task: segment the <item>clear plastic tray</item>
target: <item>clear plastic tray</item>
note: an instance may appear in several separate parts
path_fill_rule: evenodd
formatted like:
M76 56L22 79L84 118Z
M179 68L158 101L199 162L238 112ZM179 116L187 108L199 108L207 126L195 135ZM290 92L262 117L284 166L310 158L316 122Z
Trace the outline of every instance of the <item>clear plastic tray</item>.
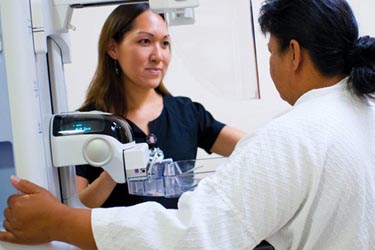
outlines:
M149 172L148 178L145 180L133 179L128 179L128 185L129 193L134 195L149 196L160 196L169 198L178 197L184 192L193 190L203 178L214 173L217 166L223 162L226 158L222 157L216 157L214 158L208 158L192 160L175 161L175 162L168 161L153 164Z

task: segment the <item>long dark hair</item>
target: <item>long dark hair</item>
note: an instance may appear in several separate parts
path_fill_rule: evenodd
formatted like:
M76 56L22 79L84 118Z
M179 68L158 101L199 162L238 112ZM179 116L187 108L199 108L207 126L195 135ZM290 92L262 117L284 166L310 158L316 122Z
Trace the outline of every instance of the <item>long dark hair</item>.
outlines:
M348 3L344 0L266 0L262 6L260 11L259 22L263 34L270 33L279 39L281 52L286 49L291 39L297 40L303 48L307 49L314 63L322 74L327 76L340 75L348 75L350 86L354 93L361 97L366 96L374 97L375 87L375 39L368 36L358 38L358 27L356 19Z
M107 54L107 47L111 39L114 39L119 44L123 39L125 34L133 28L134 20L141 14L149 9L149 4L127 4L125 5L121 5L114 9L105 22L101 31L98 46L98 64L94 75L87 92L86 98L79 111L99 110L116 114L117 115L125 117L127 112L125 92L121 74L116 74L115 65L116 62ZM169 95L169 93L162 81L156 89L157 92L163 95Z

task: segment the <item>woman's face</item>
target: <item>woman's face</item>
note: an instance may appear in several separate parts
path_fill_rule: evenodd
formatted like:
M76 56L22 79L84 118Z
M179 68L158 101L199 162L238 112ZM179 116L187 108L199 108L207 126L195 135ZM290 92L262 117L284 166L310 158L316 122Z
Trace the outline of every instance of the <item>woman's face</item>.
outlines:
M112 58L117 60L125 77L125 83L127 87L143 89L154 89L159 85L167 70L170 60L170 39L166 23L161 16L148 10L139 15L134 21L133 27L129 32L125 33L123 40L119 44L115 44L113 49L114 53L109 52Z
M280 48L279 43L276 37L271 34L269 39L268 48L270 55L269 62L270 70L270 74L276 88L279 93L281 98L288 102L289 102L290 96L292 89L290 85L290 61L287 59L289 58L288 51L281 51Z

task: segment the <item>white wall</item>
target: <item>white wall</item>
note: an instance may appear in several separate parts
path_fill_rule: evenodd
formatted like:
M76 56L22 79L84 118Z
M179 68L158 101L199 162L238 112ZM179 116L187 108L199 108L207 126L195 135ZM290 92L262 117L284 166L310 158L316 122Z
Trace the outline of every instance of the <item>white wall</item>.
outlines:
M244 88L241 81L236 80L247 79L252 92L256 83L253 61L247 68L243 66L243 62L247 60L245 56L249 56L249 48L244 47L234 56L244 56L242 62L233 67L233 57L222 51L227 47L222 48L217 46L224 37L228 36L228 24L239 33L239 39L232 35L232 39L236 45L241 46L238 42L246 35L251 35L250 26L246 23L242 25L232 21L231 15L243 14L238 6L248 4L248 0L209 0L200 0L202 9L207 9L207 4L211 6L212 10L206 10L208 14L215 10L221 11L225 4L230 8L227 14L218 16L214 23L210 15L197 12L198 22L211 23L213 28L206 31L212 33L212 41L202 40L200 46L191 51L196 50L197 54L187 59L181 59L175 49L184 40L185 49L196 37L189 38L188 32L178 32L179 27L170 29L173 43L173 54L169 72L166 78L166 85L174 95L184 95L202 103L217 119L246 131L251 132L274 117L286 111L290 108L288 104L281 100L273 84L268 71L268 62L267 39L260 33L257 21L259 7L262 1L258 0L253 0L256 43L258 60L261 99L245 99L243 95L230 89ZM96 66L97 48L97 41L102 24L114 6L100 7L74 10L72 23L78 30L71 32L72 50L72 57L73 63L65 66L68 94L68 103L71 110L78 108L83 101L86 89ZM358 1L350 0L351 4L359 22L361 34L369 34L374 36L374 29L370 24L374 22L375 1L367 0ZM211 80L207 73L214 74L215 65L226 65L234 70L239 69L243 71L249 70L250 74L240 78L235 78L231 81L224 77L220 78L220 66ZM207 63L198 55L205 52L205 48L202 44L209 46L214 46L218 57L212 60L212 69L207 69ZM195 68L204 63L205 67L200 71ZM217 83L218 91L213 91L212 85ZM181 33L185 33L185 37L181 38ZM237 9L232 7L236 2ZM174 38L174 32L178 37Z

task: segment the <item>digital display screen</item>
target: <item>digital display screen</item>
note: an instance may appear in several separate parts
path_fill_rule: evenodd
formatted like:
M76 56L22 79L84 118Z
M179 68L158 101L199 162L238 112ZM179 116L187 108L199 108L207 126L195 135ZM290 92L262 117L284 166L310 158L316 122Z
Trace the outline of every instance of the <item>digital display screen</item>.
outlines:
M72 124L72 129L73 131L84 132L89 132L93 130L91 124L87 124L82 122L83 123L78 123Z
M73 117L65 117L65 118L61 120L60 126L58 130L58 134L63 135L83 134L90 133L98 133L102 132L105 128L105 123L104 119L101 119L97 117L95 118L90 117L82 118L77 119L77 117L71 118Z
M99 113L93 112L77 112L79 113L74 113L58 115L53 116L51 127L51 132L54 137L64 136L92 134L98 134L111 136L115 138L122 143L127 143L133 141L132 133L130 127L126 121L121 119L121 118L106 114Z

